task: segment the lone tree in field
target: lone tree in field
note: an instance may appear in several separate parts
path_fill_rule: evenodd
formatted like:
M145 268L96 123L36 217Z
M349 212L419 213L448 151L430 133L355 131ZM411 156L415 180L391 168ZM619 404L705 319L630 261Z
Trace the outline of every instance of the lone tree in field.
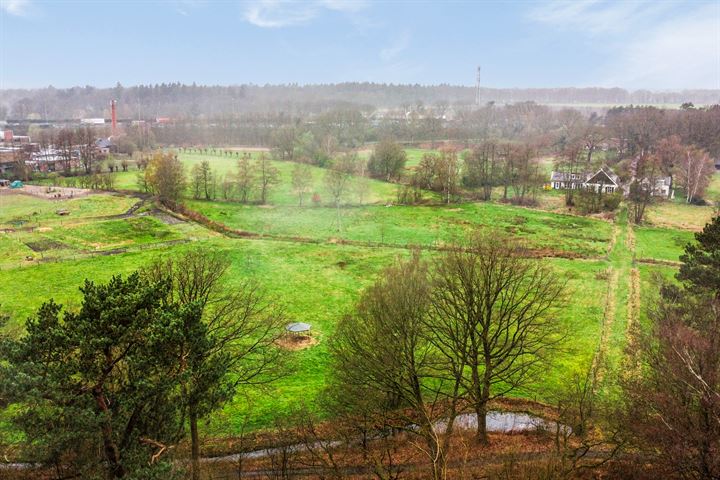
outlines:
M278 378L280 371L281 352L274 344L282 333L285 320L282 308L275 304L256 284L246 283L229 288L225 283L230 262L224 253L198 247L176 258L169 257L154 263L144 270L144 275L153 281L168 282L171 287L168 291L168 301L188 308L195 307L200 315L200 322L183 324L182 339L176 360L182 369L181 395L190 427L193 479L198 480L200 473L200 441L197 422L219 408L236 394L239 389L268 383Z
M368 162L368 170L372 176L388 181L399 178L404 170L407 159L406 153L400 145L389 139L384 139L375 148Z
M523 246L509 237L495 232L475 236L465 248L452 251L436 259L431 270L430 306L427 329L431 331L430 340L451 367L445 376L455 377L459 364L462 372L462 385L477 416L477 441L487 444L486 418L488 401L502 396L527 383L538 369L548 361L548 356L562 338L556 310L563 298L564 286L553 270L540 261L526 258Z
M180 439L183 426L177 396L178 379L183 374L177 358L182 325L197 323L200 314L194 305L183 306L165 301L170 287L168 282L149 282L135 273L126 278L114 277L106 284L95 284L87 280L81 290L84 298L78 311L65 310L53 301L45 302L27 322L27 334L18 340L3 339L1 346L0 396L19 406L13 423L32 441L34 455L42 461L71 468L66 478L162 478L168 474L169 464L164 464L161 454Z
M257 175L258 190L260 197L260 204L266 204L269 193L272 188L280 183L279 170L274 166L269 158L262 152L256 162L255 168Z
M297 163L294 167L292 173L292 185L295 192L298 196L299 206L303 206L303 200L306 194L310 192L313 184L313 180L312 171L309 165L301 164Z
M341 212L340 207L343 200L347 194L352 180L352 175L355 170L355 165L357 161L356 155L349 154L341 157L334 162L330 169L327 170L324 179L325 186L332 199L337 214L336 221L337 231L341 231Z
M181 203L186 187L186 179L184 167L178 158L177 155L171 152L165 153L159 152L154 154L148 163L144 173L145 182L149 189L158 199L163 204L171 208Z
M433 381L437 359L433 345L428 341L427 315L430 290L427 278L427 268L417 256L387 268L376 283L365 291L358 303L355 313L342 319L331 344L334 372L339 398L359 396L374 406L363 405L363 410L388 412L390 426L418 436L422 442L420 449L427 457L432 467L432 478L436 480L445 478L449 439L454 421L456 402L444 402L445 397L438 394L448 385ZM443 435L434 425L440 418L447 418L450 426ZM450 385L448 390L456 392L458 385ZM358 400L351 398L351 403Z

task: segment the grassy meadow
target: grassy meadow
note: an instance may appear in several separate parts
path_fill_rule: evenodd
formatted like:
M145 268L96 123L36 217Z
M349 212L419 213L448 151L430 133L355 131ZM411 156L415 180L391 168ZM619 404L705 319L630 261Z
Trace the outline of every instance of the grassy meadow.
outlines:
M513 394L546 402L567 377L587 367L599 350L608 351L616 363L621 358L629 320L628 303L633 293L629 272L639 264L633 259L675 261L709 214L706 207L685 206L671 201L653 206L648 225L633 228L622 211L613 222L541 209L521 208L494 202L447 205L387 206L396 193L394 184L371 180L363 203L353 196L341 210L339 228L336 210L326 204L299 206L290 182L293 163L273 162L280 171L281 183L271 194L268 205L244 205L232 202L185 200L188 207L231 228L260 234L254 239L229 238L191 222L172 217L131 192L96 194L70 200L46 200L18 194L0 194L0 309L11 316L5 331L20 336L25 320L42 302L52 298L73 308L80 300L78 288L85 278L104 282L114 274L126 274L162 255L176 255L199 244L223 253L231 261L228 288L250 279L257 282L284 307L289 321L310 322L317 345L287 354L291 375L263 390L242 392L204 427L207 434L232 436L245 428L271 427L273 417L300 403L316 409L315 399L327 380L329 356L327 342L339 318L351 311L358 297L384 267L409 253L409 246L440 247L478 230L497 229L522 239L548 256L546 260L568 284L568 302L558 315L568 334L568 348L557 354L552 367L533 384ZM675 267L640 264L640 285L642 302L652 298L654 271L671 280ZM220 176L232 173L237 159L184 153L179 156L188 167L207 158ZM116 173L116 189L137 190L137 171ZM323 196L323 169L313 167L314 189ZM409 148L410 163L426 151ZM550 199L562 198L558 192L543 192ZM61 208L71 212L63 217L55 212ZM431 248L423 254L428 258L436 254ZM356 241L350 246L338 240Z

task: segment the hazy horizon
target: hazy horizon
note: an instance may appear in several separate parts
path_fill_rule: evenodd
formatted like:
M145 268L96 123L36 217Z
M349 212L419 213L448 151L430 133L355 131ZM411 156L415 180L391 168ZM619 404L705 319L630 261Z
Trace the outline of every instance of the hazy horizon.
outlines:
M242 1L179 0L147 2L52 2L40 0L0 0L0 40L4 46L0 59L0 89L44 88L50 85L59 88L90 85L100 88L181 82L205 85L311 85L362 82L402 84L474 86L477 65L482 66L482 86L490 88L618 88L659 92L702 89L720 89L720 1L668 2L613 2L604 0L523 2L450 2L439 5L425 2L378 2L362 0L310 0L303 2L276 0Z
M418 86L422 88L428 88L446 86L453 88L477 88L472 84L462 84L442 83L426 84L417 82L410 83L377 82L354 80L350 80L339 82L330 82L304 83L296 82L274 83L226 83L208 84L196 82L187 83L177 80L162 80L141 84L124 84L120 82L109 85L91 84L83 85L79 84L71 85L56 85L50 84L42 86L24 87L2 87L0 90L41 90L49 88L60 90L65 90L90 87L103 90L117 87L118 83L124 88L133 88L143 86L172 85L172 84L189 85L194 84L199 87L217 88L228 88L248 86L257 87L295 87L300 88L343 85L344 84L370 84L403 87L411 87ZM660 94L665 93L676 93L686 91L720 91L720 86L716 88L669 88L663 89L641 88L626 88L618 86L611 86L589 85L585 86L537 85L531 85L524 87L499 86L481 86L482 89L491 90L536 90L575 89L579 90L590 89L621 89L630 93L644 91Z

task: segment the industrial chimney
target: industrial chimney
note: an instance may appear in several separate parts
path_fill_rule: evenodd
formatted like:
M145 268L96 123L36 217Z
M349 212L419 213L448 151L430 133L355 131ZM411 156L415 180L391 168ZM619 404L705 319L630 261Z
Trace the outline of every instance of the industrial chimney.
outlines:
M113 137L117 135L117 122L116 105L117 101L112 99L111 104L111 127L112 135Z

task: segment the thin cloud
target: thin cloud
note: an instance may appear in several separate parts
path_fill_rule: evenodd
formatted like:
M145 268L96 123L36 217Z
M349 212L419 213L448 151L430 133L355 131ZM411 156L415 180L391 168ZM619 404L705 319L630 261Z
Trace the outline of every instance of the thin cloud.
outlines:
M183 16L189 16L198 9L206 7L208 4L207 0L177 0L175 3L175 12Z
M707 2L682 3L672 2L612 2L605 0L583 0L572 2L557 0L535 7L528 12L527 18L535 22L570 31L593 42L593 47L602 54L603 60L593 61L597 68L590 71L593 80L588 83L629 88L672 89L683 88L720 88L720 4Z
M647 23L673 6L671 2L646 2L634 1L612 2L601 0L580 0L576 1L556 0L534 7L528 14L529 19L538 22L547 24L567 30L579 30L593 34L615 33L630 30L638 23Z
M610 70L616 73L606 76L603 85L621 85L633 88L653 87L663 89L701 88L720 89L720 4L703 6L681 17L673 17L635 38L619 51L618 56Z
M361 0L323 0L305 1L283 0L260 0L248 4L243 13L243 18L248 22L258 27L265 28L277 28L305 24L316 18L324 11L330 11L354 13L359 11L366 7L366 2Z
M386 62L394 60L399 55L409 47L410 43L410 35L406 30L402 35L395 40L392 44L384 48L380 52L380 58Z
M11 15L18 16L26 16L29 14L31 7L31 2L28 0L0 0L0 10L1 10Z

